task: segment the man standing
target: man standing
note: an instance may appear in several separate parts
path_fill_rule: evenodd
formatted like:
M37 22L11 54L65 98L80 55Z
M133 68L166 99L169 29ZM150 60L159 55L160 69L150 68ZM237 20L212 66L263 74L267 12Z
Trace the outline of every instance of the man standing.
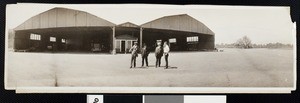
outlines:
M164 48L163 49L164 53L163 53L165 57L166 66L165 69L169 68L168 67L168 60L169 52L170 50L168 45L166 41L164 43Z
M148 66L148 57L149 51L146 44L144 42L143 47L141 50L142 64L142 68L144 65L144 59L146 63L147 68Z
M161 42L157 42L157 46L155 50L156 62L156 69L158 65L160 67L161 62L161 58L163 55L163 49L161 45Z
M138 50L137 42L134 42L134 45L130 48L129 53L130 51L132 56L131 57L131 65L130 67L131 69L133 64L135 68L136 66L136 57L138 57L137 49Z

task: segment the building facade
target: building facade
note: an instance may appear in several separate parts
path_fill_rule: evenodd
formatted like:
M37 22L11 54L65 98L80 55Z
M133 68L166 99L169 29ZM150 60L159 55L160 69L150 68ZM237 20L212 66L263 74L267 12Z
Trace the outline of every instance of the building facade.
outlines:
M9 42L14 44L9 46L15 51L50 52L94 52L113 53L111 54L129 52L129 48L133 45L133 42L138 42L140 48L144 43L152 50L154 50L157 40L162 42L167 41L170 45L172 51L206 50L210 50L214 49L214 33L209 28L199 21L186 14L166 16L153 20L141 25L137 25L129 22L117 25L113 23L86 12L82 11L64 8L54 8L34 16L9 32Z

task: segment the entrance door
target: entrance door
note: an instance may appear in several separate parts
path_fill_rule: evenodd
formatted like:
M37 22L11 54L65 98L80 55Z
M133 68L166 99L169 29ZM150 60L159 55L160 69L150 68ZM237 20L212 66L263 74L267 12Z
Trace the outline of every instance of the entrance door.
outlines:
M121 41L121 52L125 52L125 41Z

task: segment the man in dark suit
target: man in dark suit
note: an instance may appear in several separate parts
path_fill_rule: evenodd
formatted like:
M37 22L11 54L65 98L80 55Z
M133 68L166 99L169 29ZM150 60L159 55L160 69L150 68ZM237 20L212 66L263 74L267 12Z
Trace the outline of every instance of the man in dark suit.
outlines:
M155 50L156 62L156 69L158 65L159 68L161 63L161 58L163 55L163 49L161 45L161 42L157 42L157 46Z
M147 68L148 66L148 58L149 50L146 44L144 42L143 47L142 49L141 47L141 51L142 63L142 68L144 65L144 60L146 63Z

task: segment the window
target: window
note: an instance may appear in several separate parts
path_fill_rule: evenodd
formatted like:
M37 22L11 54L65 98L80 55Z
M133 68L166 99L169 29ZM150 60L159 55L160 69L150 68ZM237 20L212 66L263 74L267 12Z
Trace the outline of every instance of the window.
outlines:
M56 42L56 37L50 37L50 42Z
M121 44L121 41L120 40L116 40L116 45L115 43L116 47L116 48L120 48Z
M169 38L169 43L176 43L176 38L171 38L170 40Z
M127 47L129 50L132 46L132 41L127 41Z
M30 39L33 40L41 40L41 35L35 34L30 34Z
M63 43L66 43L66 39L61 39L62 44Z
M198 42L198 36L194 36L192 37L187 37L187 42Z
M138 42L135 40L133 40L131 44L133 47L134 43L134 42Z

